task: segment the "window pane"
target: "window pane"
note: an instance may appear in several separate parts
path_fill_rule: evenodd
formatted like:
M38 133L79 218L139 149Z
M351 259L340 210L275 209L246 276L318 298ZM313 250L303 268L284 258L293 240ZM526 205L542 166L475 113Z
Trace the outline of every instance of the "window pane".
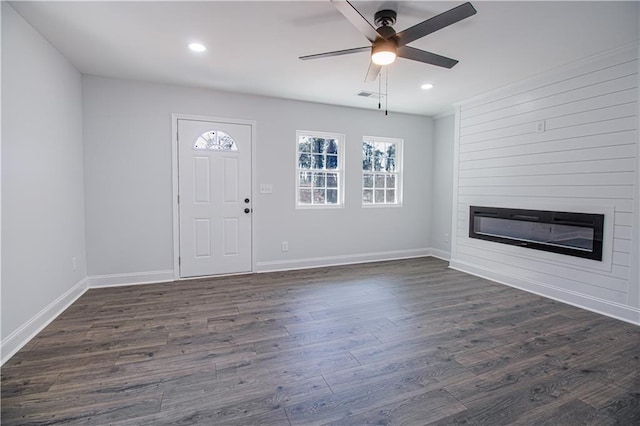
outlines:
M325 149L325 145L326 143L325 139L321 138L311 138L312 143L311 144L313 153L324 153Z
M312 199L311 195L312 193L310 189L300 189L299 194L299 200L300 204L311 204L311 199Z
M375 203L384 203L384 199L385 191L376 189L375 192Z
M374 179L372 174L364 174L363 177L363 187L366 188L373 188Z
M333 154L337 155L338 153L338 144L336 140L332 139L328 139L327 142L326 149L326 153L329 154Z
M325 181L325 173L314 173L314 179L313 186L316 188L323 188L326 186Z
M385 175L381 174L376 174L375 177L375 187L378 188L384 188L385 186Z
M327 155L326 158L326 169L336 169L338 166L338 156L336 155Z
M310 187L312 182L312 173L308 172L300 172L299 175L299 186L302 187Z
M376 171L383 171L384 169L385 160L384 156L384 152L379 150L380 149L376 149L374 153L374 160L373 169Z
M395 175L387 175L386 178L386 187L389 188L395 188Z
M301 137L299 141L298 150L300 152L302 152L309 153L311 149L311 144L308 139L307 137Z
M387 157L391 159L395 159L396 155L396 144L394 143L390 144L387 145L386 151Z
M337 189L327 189L327 203L332 204L336 204L337 202L338 197L337 195L338 193Z
M325 189L314 189L313 192L313 204L325 204L325 198L326 200L325 193Z
M364 191L363 189L363 202L366 203L373 203L373 190L369 189L365 189Z
M386 203L394 203L396 202L395 197L395 190L391 189L393 190L387 190L386 193Z
M387 172L395 172L396 170L396 168L395 159L391 158L387 158L386 163L386 168L385 168Z
M335 173L327 173L326 176L326 186L329 188L337 188L338 186L338 175Z
M311 156L312 158L311 168L316 169L324 169L324 155L315 155L315 154Z
M363 171L368 171L372 170L373 164L373 145L367 142L363 142Z
M299 155L298 168L304 169L308 169L311 168L311 156L307 154L301 154Z

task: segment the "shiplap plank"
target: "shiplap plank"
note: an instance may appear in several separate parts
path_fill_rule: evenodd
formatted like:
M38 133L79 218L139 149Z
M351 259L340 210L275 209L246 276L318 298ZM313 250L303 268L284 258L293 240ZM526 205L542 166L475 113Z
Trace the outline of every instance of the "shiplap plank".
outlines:
M467 195L459 195L458 200L460 209L470 205L499 206L501 205L514 206L522 205L522 201L527 201L542 204L546 206L571 204L577 206L613 206L615 211L624 212L633 212L633 200L626 199L612 200L614 199L591 198L582 198L560 197L553 194L548 194L542 197L533 197L529 198L516 196L500 196L479 194L471 196Z
M606 185L633 185L635 177L635 172L613 172L609 173L588 173L564 175L547 175L496 177L481 177L459 178L459 187L478 187L511 186L519 187L526 186L588 186L597 185L601 186Z
M632 126L627 129L621 129L600 133L594 133L583 127L575 128L571 131L567 129L556 129L548 131L544 133L531 133L514 137L509 137L496 139L492 139L461 145L459 152L464 153L513 147L520 147L543 143L547 143L554 142L561 145L568 141L579 139L588 140L592 138L605 141L614 140L623 143L627 142L632 143L637 140L637 130Z
M546 130L552 130L558 128L562 128L582 125L586 124L604 122L621 118L636 117L638 113L637 108L637 102L633 102L587 111L583 111L547 119L545 122Z
M570 151L570 155L568 154L561 156L554 152L549 152L537 154L485 159L470 159L466 161L460 161L459 166L459 170L472 169L478 169L500 167L517 167L525 165L557 163L568 163L578 161L584 161L606 159L612 159L635 158L636 145L632 144L616 146L599 147Z
M603 121L599 121L586 123L578 127L571 126L550 128L545 131L540 133L536 132L536 123L532 122L521 125L484 132L460 137L460 144L476 143L490 140L512 138L516 137L521 138L520 142L525 143L529 141L533 142L554 139L573 138L598 134L614 133L629 130L637 130L637 122L627 116ZM534 136L525 136L527 135L536 135Z
M545 260L542 256L550 253L515 246L466 238L457 241L471 255L474 251L481 252L497 261L517 265L524 268L532 268L556 277L579 281L595 286L622 291L624 280L628 279L629 265L620 265L612 264L610 270L600 269L599 261L571 257L563 255L554 256L554 261Z
M459 154L460 161L476 160L483 159L504 157L553 152L560 153L582 149L591 148L597 148L629 144L633 144L637 141L635 140L636 132L632 131L627 132L592 135L578 138L566 138L568 139L541 141L536 143L522 144L511 146L463 152Z
M528 112L522 112L511 115L505 115L505 111L501 110L475 117L475 120L467 120L462 122L463 134L468 134L477 133L496 128L507 127L521 124L533 121L544 120L550 117L556 117L579 111L586 111L595 110L612 106L638 101L638 88L629 88L629 89L578 100L572 102L546 106L537 110ZM472 121L478 121L476 124Z
M618 252L614 251L613 254L613 265L629 266L630 264L630 254L628 253Z
M614 215L614 222L616 225L627 226L633 226L633 214L628 212L621 212L617 211Z
M626 239L627 240L632 240L632 226L618 225L617 223L614 227L614 238Z
M614 251L617 252L631 253L631 240L625 239L614 239L613 248Z
M634 173L635 167L635 158L627 158L625 159L600 159L577 162L565 163L555 163L528 165L522 165L518 167L496 167L481 169L477 169L459 170L459 179L491 177L527 176L546 175L585 174L591 173L596 174L616 172L627 172Z
M507 116L529 113L554 105L566 104L582 100L601 96L605 94L624 91L630 89L637 88L637 73L619 77L614 79L601 81L594 84L557 92L551 95L532 100L530 96L523 97L520 103L508 104L495 111L501 111Z
M549 262L543 262L523 254L519 255L508 254L489 249L479 250L475 247L460 243L460 255L477 257L486 262L498 265L504 265L503 269L516 268L520 269L517 276L523 276L523 270L526 270L525 276L540 282L557 285L561 283L567 283L567 288L574 288L581 285L583 294L600 297L604 295L597 289L619 293L626 293L628 284L628 268L621 267L618 271L619 276L609 276L590 271L585 271L575 268L562 267ZM516 250L520 247L510 246Z
M606 80L608 70L626 63L636 63L638 52L631 47L610 55L606 55L598 59L584 63L577 68L568 68L524 81L517 85L492 93L485 97L475 99L461 104L461 119L466 120L489 111L499 110L519 102L523 99L542 98L548 95L578 88L601 81Z

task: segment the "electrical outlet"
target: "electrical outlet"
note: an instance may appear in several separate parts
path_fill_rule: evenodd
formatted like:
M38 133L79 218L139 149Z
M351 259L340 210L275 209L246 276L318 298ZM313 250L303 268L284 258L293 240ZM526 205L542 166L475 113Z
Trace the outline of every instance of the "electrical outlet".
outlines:
M449 242L449 235L450 234L446 233L444 235L444 240L445 242Z
M281 246L281 251L283 252L287 252L289 248L288 243L288 241L282 241Z
M536 122L536 133L541 133L545 132L546 128L546 124L544 120L543 120Z
M72 257L71 261L72 265L72 271L77 271L77 259L76 257Z

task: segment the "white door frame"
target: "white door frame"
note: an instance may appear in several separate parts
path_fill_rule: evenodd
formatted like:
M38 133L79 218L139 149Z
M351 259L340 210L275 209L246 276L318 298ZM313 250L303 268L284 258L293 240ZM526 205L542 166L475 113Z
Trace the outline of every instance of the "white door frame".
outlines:
M251 120L226 118L176 113L172 113L171 117L172 123L172 185L173 227L173 263L174 279L179 280L194 279L194 277L188 278L180 278L179 255L180 255L179 232L179 209L178 200L179 190L178 167L178 119L202 121L224 122L251 126L251 171L252 175L251 180L251 198L253 211L251 215L252 226L251 237L252 242L251 253L252 257L251 272L255 272L256 268L256 235L254 218L258 207L255 196L256 178L256 121Z

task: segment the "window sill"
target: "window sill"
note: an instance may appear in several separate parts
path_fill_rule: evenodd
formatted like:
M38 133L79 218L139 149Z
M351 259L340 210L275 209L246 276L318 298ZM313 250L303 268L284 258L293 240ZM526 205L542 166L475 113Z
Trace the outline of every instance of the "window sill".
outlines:
M366 209L371 208L398 208L403 207L401 203L392 204L382 203L370 203L364 204L363 202L362 207Z

